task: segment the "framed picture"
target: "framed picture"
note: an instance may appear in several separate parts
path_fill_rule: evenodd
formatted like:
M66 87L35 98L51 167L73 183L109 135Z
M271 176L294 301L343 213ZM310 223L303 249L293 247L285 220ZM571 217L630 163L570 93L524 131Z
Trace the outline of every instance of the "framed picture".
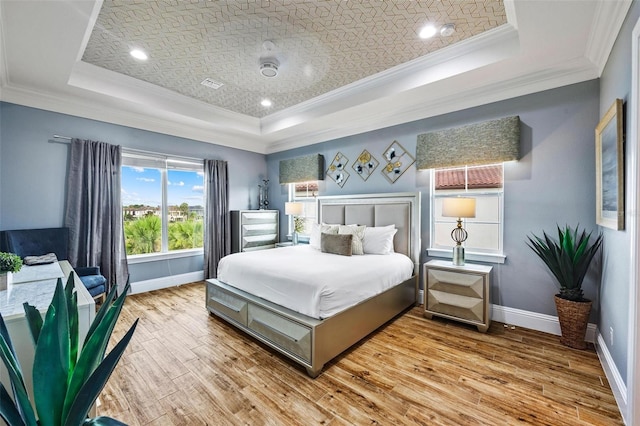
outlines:
M397 141L393 141L391 145L383 152L383 158L387 163L382 170L382 174L393 184L415 161L415 158L407 151Z
M348 179L350 175L346 170L346 166L349 161L347 157L342 154L343 153L338 152L329 166L325 174L332 179L337 184L342 188Z
M596 153L596 224L616 230L624 230L624 162L623 139L623 102L620 98L616 100L595 129Z
M371 153L365 149L361 153L353 164L352 167L355 172L356 172L365 182L377 167L378 167L379 163Z

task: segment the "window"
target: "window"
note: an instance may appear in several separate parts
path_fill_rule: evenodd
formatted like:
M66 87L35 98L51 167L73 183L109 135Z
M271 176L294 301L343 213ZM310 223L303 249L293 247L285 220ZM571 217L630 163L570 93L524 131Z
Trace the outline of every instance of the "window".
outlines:
M294 201L303 203L303 213L301 216L304 222L304 227L300 235L308 237L311 233L311 227L313 223L316 223L316 199L318 191L318 182L313 182L293 183L289 184L289 201ZM289 217L288 222L289 235L293 232L293 218Z
M121 185L125 239L127 256L154 253L165 253L180 250L203 248L204 193L204 177L202 164L192 160L187 160L128 152L123 152Z
M503 221L504 169L502 163L493 165L469 166L432 170L431 213L431 247L428 251L430 255L440 255L449 254L454 243L451 237L451 232L456 225L456 218L442 217L442 198L462 195L476 198L476 218L463 219L463 227L468 231L468 238L464 244L467 258L472 259L503 262Z

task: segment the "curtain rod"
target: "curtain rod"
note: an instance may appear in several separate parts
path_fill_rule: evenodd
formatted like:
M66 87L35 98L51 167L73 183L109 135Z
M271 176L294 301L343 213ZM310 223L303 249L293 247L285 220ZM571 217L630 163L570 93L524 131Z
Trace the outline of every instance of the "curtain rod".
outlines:
M70 144L72 138L70 137L57 135L53 135L53 139L49 139L48 142L51 143ZM57 139L63 139L61 140L55 140Z
M203 158L189 157L178 155L156 153L149 151L132 148L122 147L122 150L125 152L136 153L144 155L156 156L160 156L165 157L165 159L173 157L178 160L182 159L185 160L191 160L199 162L203 162ZM51 143L70 144L72 139L71 137L63 136L54 134L53 139L49 139L48 142ZM63 139L61 140L54 140L56 139Z

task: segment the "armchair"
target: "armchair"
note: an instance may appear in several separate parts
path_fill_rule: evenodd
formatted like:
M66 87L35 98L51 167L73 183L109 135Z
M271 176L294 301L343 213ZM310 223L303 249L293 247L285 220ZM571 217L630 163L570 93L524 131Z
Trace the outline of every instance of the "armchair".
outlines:
M64 260L68 258L68 237L69 233L68 228L44 228L40 229L8 230L3 231L4 236L3 241L6 250L16 254L23 258L27 256L38 256L53 252L59 260ZM99 266L83 267L74 267L74 269L83 283L91 295L98 303L104 300L106 289L106 278L101 274Z

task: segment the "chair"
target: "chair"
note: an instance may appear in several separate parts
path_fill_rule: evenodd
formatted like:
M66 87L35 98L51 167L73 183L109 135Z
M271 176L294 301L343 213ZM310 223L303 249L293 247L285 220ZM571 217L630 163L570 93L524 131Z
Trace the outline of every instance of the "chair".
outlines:
M4 237L2 241L6 251L14 253L23 258L27 256L40 256L49 253L54 253L59 260L66 260L68 257L68 240L69 232L68 228L64 227L60 228L27 229L19 230L9 230L3 231ZM105 297L106 287L106 279L100 272L99 266L92 266L88 267L73 267L82 282L96 302L99 303L103 301Z

